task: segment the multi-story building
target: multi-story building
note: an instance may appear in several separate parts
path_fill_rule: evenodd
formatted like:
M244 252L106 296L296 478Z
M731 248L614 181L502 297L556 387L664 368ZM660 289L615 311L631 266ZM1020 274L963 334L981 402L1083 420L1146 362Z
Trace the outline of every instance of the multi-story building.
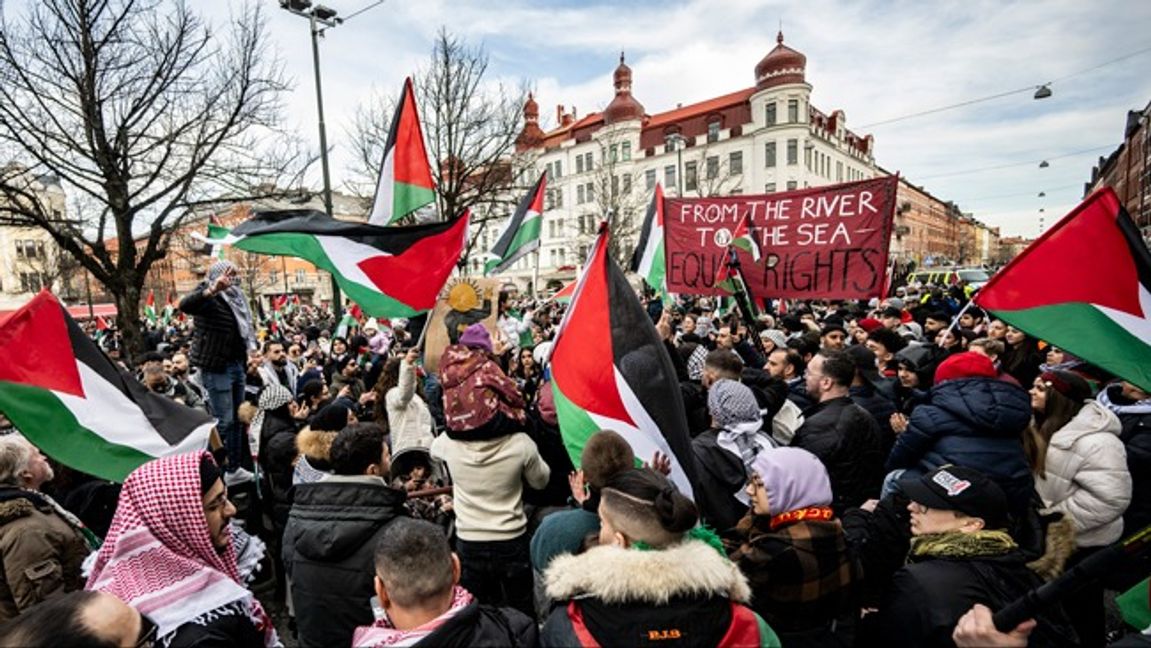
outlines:
M1146 240L1151 241L1151 102L1144 109L1128 111L1123 142L1110 156L1100 158L1099 163L1092 169L1091 180L1085 186L1085 195L1103 186L1111 186L1130 215L1141 229Z
M574 108L556 107L557 128L546 132L539 125L539 105L531 95L524 107L524 126L517 141L517 152L548 173L549 185L539 259L541 287L574 277L576 267L585 257L599 220L609 214L614 221L617 257L625 259L634 245L639 225L656 183L662 184L666 197L773 193L865 179L889 173L875 165L873 137L849 130L844 110L823 111L811 104L812 85L806 79L806 56L784 44L781 32L776 45L754 68L755 85L715 98L650 115L632 93L633 74L622 55L613 76L615 96L603 112L579 117ZM987 263L998 246L998 233L962 214L955 204L941 200L904 180L899 184L899 202L892 242L893 255L901 261ZM527 256L505 273L522 285L529 285L536 260ZM498 233L493 231L481 233L478 248L489 250ZM471 269L477 272L482 263L473 259Z
M539 127L539 106L532 96L524 106L525 125L517 142L518 152L535 161L536 168L548 170L549 185L539 261L540 282L572 278L592 239L599 219L611 214L619 258L626 257L635 243L645 209L657 182L663 185L666 196L704 196L776 192L871 178L880 173L875 163L873 138L850 131L843 110L825 112L810 104L812 85L805 80L806 56L784 44L781 32L776 46L754 68L755 85L713 99L650 115L632 93L633 75L622 54L613 76L615 95L604 111L579 118L573 110L557 109L558 127L547 133ZM523 284L531 280L534 259L524 258L507 273ZM497 233L480 239L481 250L489 248Z
M74 292L78 285L71 280L69 269L75 267L70 258L63 253L46 231L37 227L20 227L8 225L0 227L0 311L14 310L24 304L43 288L47 287L65 296ZM65 218L65 195L59 180L53 176L28 177L28 189L42 204L48 217L58 219ZM22 168L9 166L1 172L7 174L23 174Z

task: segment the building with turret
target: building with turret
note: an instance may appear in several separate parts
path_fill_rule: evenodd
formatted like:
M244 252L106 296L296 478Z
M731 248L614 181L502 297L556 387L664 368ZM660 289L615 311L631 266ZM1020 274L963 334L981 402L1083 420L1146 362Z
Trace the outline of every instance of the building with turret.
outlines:
M524 106L524 126L516 142L518 153L534 161L537 171L548 170L545 221L539 256L540 288L573 278L594 236L597 222L606 217L612 219L617 258L626 258L634 247L645 210L658 182L669 197L771 193L870 178L880 174L874 159L874 138L850 131L844 110L823 111L811 104L812 85L806 79L806 56L786 45L780 32L775 47L750 70L754 85L717 97L650 115L633 90L633 72L622 53L613 75L614 96L604 110L579 117L574 108L556 107L556 127L547 132L540 127L538 98L530 95ZM534 273L534 259L528 256L506 273L526 289ZM479 249L489 249L499 232L489 230L480 235ZM480 262L473 259L471 270L478 270Z

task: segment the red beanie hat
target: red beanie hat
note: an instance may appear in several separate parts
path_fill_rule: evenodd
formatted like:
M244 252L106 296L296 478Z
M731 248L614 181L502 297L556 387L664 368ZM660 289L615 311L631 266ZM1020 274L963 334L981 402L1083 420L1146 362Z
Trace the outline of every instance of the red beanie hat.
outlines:
M941 363L936 370L934 384L937 385L945 381L954 379L978 377L995 378L998 374L992 362L988 357L976 352L969 351L952 355Z
M858 320L858 326L869 333L884 326L879 319L869 317Z

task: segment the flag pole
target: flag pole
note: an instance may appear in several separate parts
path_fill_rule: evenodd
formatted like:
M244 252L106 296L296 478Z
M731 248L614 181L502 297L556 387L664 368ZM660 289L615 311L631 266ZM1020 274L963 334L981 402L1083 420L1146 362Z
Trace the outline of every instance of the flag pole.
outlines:
M974 304L973 300L968 300L961 310L956 315L952 320L947 330L947 334L951 334L956 327L961 318L970 308Z
M538 285L539 277L539 265L540 247L537 245L533 253L534 255L534 261L533 276L531 285L532 289L531 294L532 298L536 299L539 293Z

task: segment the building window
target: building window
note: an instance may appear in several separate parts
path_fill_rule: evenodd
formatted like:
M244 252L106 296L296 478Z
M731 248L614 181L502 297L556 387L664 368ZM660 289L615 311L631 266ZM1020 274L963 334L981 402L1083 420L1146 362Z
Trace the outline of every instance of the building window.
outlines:
M590 172L594 170L594 163L593 152L588 152L584 154L585 160L584 165L586 171Z
M788 181L786 184L787 191L793 191L797 189L797 181L791 180L793 181Z
M776 190L776 184L774 183L766 183L765 186L765 193L774 193Z
M798 105L799 103L797 99L790 99L788 102L788 119L790 123L795 123L799 121L799 114Z
M617 162L619 157L619 149L618 144L610 144L610 150L609 159L611 163Z
M735 151L730 153L729 158L729 170L732 175L742 175L742 151Z
M698 181L697 162L692 161L685 164L684 175L685 191L693 191L697 189Z
M621 182L622 186L621 189L622 193L626 195L631 192L631 174L629 173L624 175L623 173Z
M798 139L789 139L787 142L787 165L796 165L798 162Z
M719 141L720 128L720 124L719 120L713 120L707 124L707 142L712 143Z
M579 174L584 172L584 156L581 154L576 156L576 173Z
M776 167L776 142L772 141L765 144L765 167Z
M773 101L767 103L765 109L765 121L767 126L771 126L777 124L776 103Z
M557 266L557 250L552 248L549 252L550 258L550 264L553 268Z
M667 165L664 170L665 186L670 188L677 187L677 169L675 165Z
M613 175L611 177L611 198L617 198L619 194L619 176Z
M557 208L563 207L563 192L562 188L558 187L554 189L554 206Z
M843 162L836 162L836 178L837 182L843 182Z
M297 269L295 272L295 281L297 284L301 284L305 283L306 279L306 275L305 270L301 269Z
M577 204L585 204L585 188L582 184L577 186Z
M560 218L556 220L556 229L558 236L562 238L564 235L564 218Z
M719 156L711 156L706 159L706 176L708 180L713 180L719 177Z
M559 262L560 266L566 265L566 248L560 248L558 252Z
M554 178L558 179L562 178L563 174L562 168L563 170L562 160L557 160L553 163L554 165Z
M595 185L592 181L586 184L586 198L588 202L595 202Z
M621 156L622 160L627 161L631 160L631 142L623 142L621 145ZM563 252L561 249L561 257Z
M649 169L645 171L645 190L650 191L654 189L656 182L656 169Z
M579 248L579 257L581 261L587 259L588 245L581 245Z
M273 270L269 272L269 281L272 285L278 282L278 271Z

